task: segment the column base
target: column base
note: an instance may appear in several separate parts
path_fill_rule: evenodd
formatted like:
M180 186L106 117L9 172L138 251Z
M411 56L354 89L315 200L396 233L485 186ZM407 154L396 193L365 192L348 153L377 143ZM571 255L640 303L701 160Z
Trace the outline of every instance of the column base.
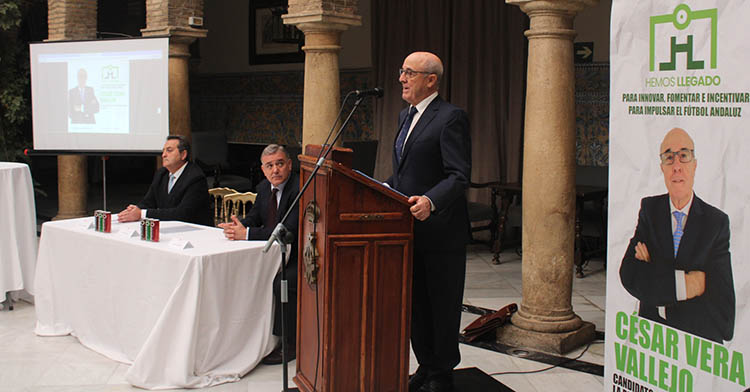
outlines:
M507 346L527 348L533 350L559 354L564 354L571 351L576 348L595 340L595 327L592 323L583 321L579 328L572 331L559 333L538 332L520 328L508 322L496 331L497 336L496 341Z

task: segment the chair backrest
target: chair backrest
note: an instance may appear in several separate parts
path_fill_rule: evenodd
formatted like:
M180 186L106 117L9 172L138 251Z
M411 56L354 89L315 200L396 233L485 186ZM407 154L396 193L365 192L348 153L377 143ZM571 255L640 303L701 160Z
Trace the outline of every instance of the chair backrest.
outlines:
M246 192L244 193L235 193L224 196L224 205L225 221L229 221L231 216L235 214L239 218L244 218L248 210L248 203L252 206L256 199L258 193Z
M224 205L224 197L228 195L237 193L237 191L233 189L224 187L214 188L209 189L209 195L213 196L214 208L214 225L226 222L225 218Z

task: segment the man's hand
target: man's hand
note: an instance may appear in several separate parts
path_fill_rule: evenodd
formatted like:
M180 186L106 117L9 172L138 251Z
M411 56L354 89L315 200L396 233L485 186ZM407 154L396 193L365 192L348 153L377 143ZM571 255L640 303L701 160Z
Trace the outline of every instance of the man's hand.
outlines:
M414 205L410 207L410 211L415 218L421 221L425 220L430 216L431 212L431 202L427 197L423 196L412 196L408 198L408 202L414 204Z
M120 212L117 216L119 222L128 222L139 221L141 218L141 209L135 205L130 204L125 210Z
M247 228L242 225L242 224L234 214L231 217L232 222L219 224L219 227L223 229L225 237L230 240L243 240L247 239Z
M695 297L699 296L703 294L705 290L705 272L696 270L696 271L685 272L685 278L687 299L691 299Z
M646 262L650 262L650 256L647 248L645 244L641 242L638 242L635 247L635 255L636 259Z

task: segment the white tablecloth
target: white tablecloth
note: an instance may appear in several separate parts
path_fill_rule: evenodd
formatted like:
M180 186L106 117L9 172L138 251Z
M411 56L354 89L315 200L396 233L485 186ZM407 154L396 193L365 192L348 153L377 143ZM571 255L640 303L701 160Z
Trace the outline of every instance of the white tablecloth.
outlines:
M35 205L32 180L29 168L26 164L5 162L0 162L0 302L4 301L6 293L10 291L25 290L33 295L34 265L36 261L37 250Z
M45 223L42 228L35 283L36 291L37 335L48 336L72 334L84 345L112 359L131 365L125 379L134 386L151 389L204 387L237 380L257 365L262 358L273 350L277 339L272 336L273 310L272 280L280 265L280 247L275 246L266 254L262 253L263 241L227 241L220 229L177 222L161 222L161 243L152 243L121 234L139 230L139 223L112 224L112 233L106 234L85 228L93 217ZM170 240L188 240L194 247L184 250L171 245Z

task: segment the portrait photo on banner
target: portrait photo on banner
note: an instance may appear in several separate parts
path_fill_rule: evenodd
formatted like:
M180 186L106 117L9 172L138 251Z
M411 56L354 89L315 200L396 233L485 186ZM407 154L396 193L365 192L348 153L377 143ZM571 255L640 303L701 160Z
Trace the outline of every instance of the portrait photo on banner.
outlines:
M629 391L639 387L655 390L696 391L744 391L750 384L744 360L750 352L750 266L749 262L750 186L745 180L745 151L750 151L750 79L746 71L750 56L747 40L735 34L745 28L750 15L750 3L742 1L695 0L675 1L613 0L611 21L610 180L609 184L605 364L604 391Z

